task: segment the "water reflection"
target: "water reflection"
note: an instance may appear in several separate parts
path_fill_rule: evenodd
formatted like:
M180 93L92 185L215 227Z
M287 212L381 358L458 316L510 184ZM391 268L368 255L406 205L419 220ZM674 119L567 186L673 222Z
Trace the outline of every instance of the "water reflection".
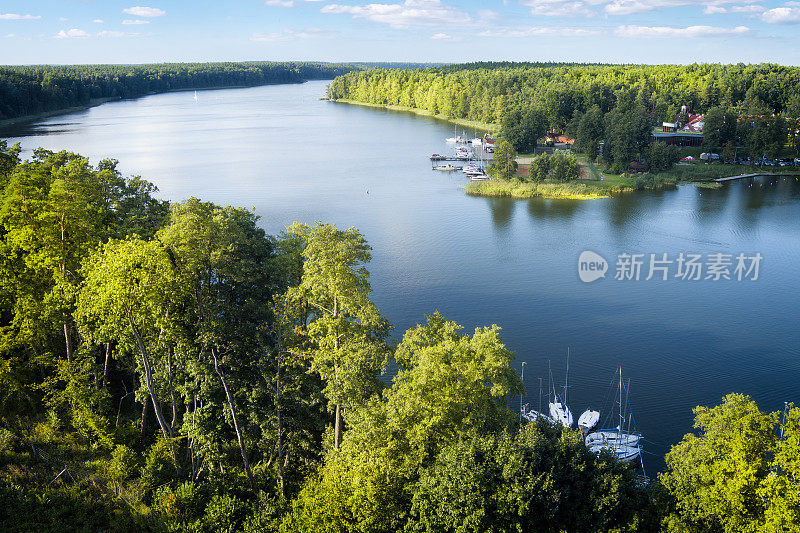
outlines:
M733 391L754 395L764 409L781 409L785 400L800 403L800 332L797 327L800 253L800 184L795 178L729 183L716 190L686 186L659 192L636 192L593 201L487 199L464 195L464 176L432 172L428 155L452 150L443 140L453 134L453 125L413 114L319 101L326 81L296 86L272 86L201 94L197 104L189 93L172 93L110 104L16 129L27 158L36 146L85 154L95 163L105 157L119 158L121 171L154 180L164 198L179 201L191 195L222 204L254 206L266 231L276 233L293 221L330 221L341 227L357 226L374 248L370 268L374 299L399 334L437 308L467 328L494 323L502 325L504 342L526 365L527 390L537 390L537 375L544 375L548 362L572 347L570 378L576 410L602 399L608 384L606 378L620 364L631 379L639 425L654 446L646 457L660 467L659 455L689 431L693 406L717 404L722 394ZM765 258L762 277L754 284L666 281L615 282L612 274L617 253L657 253L761 252ZM607 278L588 285L580 282L576 270L578 255L587 248L597 251L612 263Z

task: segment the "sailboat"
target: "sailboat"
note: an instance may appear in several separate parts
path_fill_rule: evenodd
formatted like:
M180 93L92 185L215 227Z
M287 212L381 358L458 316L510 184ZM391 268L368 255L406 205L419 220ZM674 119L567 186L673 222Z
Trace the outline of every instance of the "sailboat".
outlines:
M566 427L571 427L573 423L573 416L564 399L559 396L555 388L555 384L553 384L553 395L554 401L549 403L549 416ZM569 354L567 357L567 368L564 389L564 395L566 398L568 387Z
M538 411L530 408L530 404L526 404L521 407L521 417L529 421L533 422L539 419L542 419L550 423L556 423L553 419L541 412L542 392L542 378L539 378L539 404Z
M199 101L198 95L196 90L195 89L194 96L194 101L197 102Z
M590 431L595 428L599 421L600 414L599 411L595 411L590 409L588 409L582 413L578 419L578 427L581 431L585 433Z
M621 460L627 462L642 456L640 442L642 438L637 429L631 412L630 419L633 423L634 429L631 433L629 421L627 432L622 430L625 424L625 408L628 404L627 397L627 391L622 378L622 370L620 366L619 371L619 424L616 428L602 429L587 435L585 442L590 451L599 455L604 449L613 453ZM626 394L625 404L623 402L623 390Z

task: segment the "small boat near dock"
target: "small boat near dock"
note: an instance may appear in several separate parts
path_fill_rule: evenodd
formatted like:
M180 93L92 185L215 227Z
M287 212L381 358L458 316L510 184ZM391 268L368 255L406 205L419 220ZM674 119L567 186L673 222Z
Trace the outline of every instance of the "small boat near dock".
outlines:
M451 172L457 170L458 168L448 163L449 164L442 165L438 165L434 167L434 170L447 172Z

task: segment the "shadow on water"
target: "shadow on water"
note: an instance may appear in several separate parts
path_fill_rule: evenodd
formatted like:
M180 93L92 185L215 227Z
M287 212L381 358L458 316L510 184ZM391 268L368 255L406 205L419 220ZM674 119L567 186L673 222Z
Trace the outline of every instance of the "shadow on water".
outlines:
M572 219L581 207L581 201L571 200L559 200L534 198L527 201L527 207L529 215L536 221L545 220L551 221L555 219L565 221Z
M495 229L502 230L507 230L513 217L514 210L516 206L516 201L509 198L488 198L487 201L492 215L492 219Z

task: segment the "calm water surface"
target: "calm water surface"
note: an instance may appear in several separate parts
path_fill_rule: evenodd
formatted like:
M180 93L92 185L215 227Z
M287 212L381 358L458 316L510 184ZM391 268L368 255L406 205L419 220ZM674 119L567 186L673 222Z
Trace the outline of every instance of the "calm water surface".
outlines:
M172 93L113 103L1 133L21 143L27 154L35 147L76 151L92 158L115 157L126 174L139 174L156 183L163 197L177 202L193 196L219 203L256 208L264 228L275 234L294 221L330 221L341 227L358 226L375 250L370 270L375 301L400 333L436 310L469 328L496 323L503 327L505 344L517 354L516 368L525 361L525 381L532 406L538 405L538 377L547 384L548 359L552 361L555 380L562 384L567 346L571 349L569 401L576 417L589 405L608 409L615 370L620 364L631 383L631 403L647 443L646 463L650 470L663 468L663 454L691 428L693 406L717 404L723 395L735 391L752 395L763 409L781 410L785 400L800 403L800 272L800 183L794 179L736 182L714 191L685 186L677 190L592 201L514 200L467 197L462 190L466 178L432 171L427 155L447 149L442 140L452 134L452 125L406 114L320 101L326 83L315 83L200 92L197 104L192 93ZM758 281L614 281L616 257L621 253L668 254L674 257L678 252L748 254L759 252L764 256ZM576 259L586 248L602 254L611 264L607 278L588 285L579 281Z

